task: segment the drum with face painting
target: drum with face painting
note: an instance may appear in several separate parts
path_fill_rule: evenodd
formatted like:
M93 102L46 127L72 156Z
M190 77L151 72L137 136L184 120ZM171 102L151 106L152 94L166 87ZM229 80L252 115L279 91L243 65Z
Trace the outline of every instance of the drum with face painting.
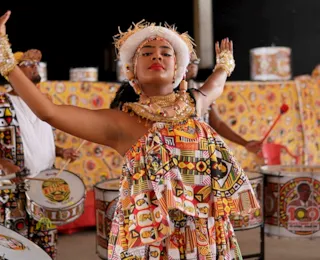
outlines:
M120 179L111 179L113 180L108 180L100 182L94 186L95 200L96 222L96 230L97 234L96 239L96 251L101 259L108 259L108 245L109 235L114 214L119 197Z
M263 175L257 172L245 172L248 177L260 206L260 209L256 209L255 211L245 215L231 215L230 218L231 222L233 226L234 230L243 230L257 227L262 225L263 223Z
M19 259L30 260L38 259L45 260L50 260L51 258L45 251L35 244L26 238L19 234L15 232L0 225L0 260L15 260Z
M289 165L271 165L261 167L261 171L265 176L266 180L265 195L265 233L272 236L294 238L320 238L320 166Z
M47 179L47 181L26 181L29 183L29 187L26 192L27 204L27 211L34 219L38 221L43 218L48 218L54 225L63 225L72 222L78 218L83 214L86 191L85 185L81 178L75 174L65 170L63 171L57 176L59 169L49 169L42 172L35 177L38 178Z

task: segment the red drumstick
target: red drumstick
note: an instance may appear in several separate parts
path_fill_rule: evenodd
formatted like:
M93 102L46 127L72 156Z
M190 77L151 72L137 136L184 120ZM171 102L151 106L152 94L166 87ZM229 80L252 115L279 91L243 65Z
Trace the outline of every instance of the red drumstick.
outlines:
M288 111L289 107L288 105L284 104L280 107L280 114L279 114L274 122L267 133L265 135L261 141L262 144L266 138L267 138L271 131L279 120L281 116L282 115Z

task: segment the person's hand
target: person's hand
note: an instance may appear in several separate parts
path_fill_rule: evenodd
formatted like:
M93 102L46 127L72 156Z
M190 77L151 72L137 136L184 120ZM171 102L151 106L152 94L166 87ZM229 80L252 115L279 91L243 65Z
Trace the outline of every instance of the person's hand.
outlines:
M226 51L230 51L232 55L233 53L233 42L228 39L230 38L226 38L221 41L221 44L218 43L220 42L216 42L215 47L217 57L221 52Z
M8 20L11 14L11 11L8 11L0 17L0 36L6 35L6 23Z
M221 41L220 45L218 41L215 45L216 55L216 63L215 67L214 72L218 69L222 69L226 72L228 76L231 76L232 72L233 72L235 67L235 63L233 55L233 42L228 39L230 38L226 38Z
M12 161L5 159L0 159L0 168L1 170L3 175L7 175L16 173L21 171L21 168L13 163ZM19 183L23 180L20 178L14 178L9 180L13 183Z
M0 162L0 168L4 174L5 175L12 174L18 172L22 171L21 170L19 166L15 165L12 161L4 159L1 159Z
M63 149L62 154L62 158L66 160L69 160L70 158L70 162L72 162L79 158L79 153L77 153L75 149L71 148L66 148L68 149Z
M262 146L262 145L261 141L251 140L252 141L248 141L244 147L250 152L255 153L259 154L257 153L261 152Z

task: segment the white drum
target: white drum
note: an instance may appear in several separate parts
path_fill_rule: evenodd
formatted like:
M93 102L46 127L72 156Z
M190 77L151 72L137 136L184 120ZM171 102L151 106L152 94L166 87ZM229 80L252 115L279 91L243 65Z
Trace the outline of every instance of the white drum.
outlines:
M261 171L265 176L266 181L265 192L265 233L272 236L292 238L320 238L320 166L310 166L296 165L290 166L286 165L272 165L270 166L262 166Z
M83 214L86 191L85 185L81 178L75 174L65 170L61 172L58 176L55 176L59 173L59 169L49 169L42 172L35 177L38 178L49 179L46 181L32 181L28 180L29 188L26 193L27 203L27 211L37 221L44 217L50 219L53 224L57 225L61 225L72 222L78 218Z
M96 224L96 251L101 259L108 259L108 247L109 235L111 226L119 196L120 183L120 179L111 179L113 180L108 180L97 183L94 187L95 199Z
M26 238L19 234L15 232L0 225L0 260L14 260L18 259L31 260L39 259L44 260L51 260L51 258L45 251L35 244Z
M47 77L47 63L43 62L40 62L38 66L38 72L41 77L41 82L47 81L48 80Z
M292 76L291 67L291 49L287 47L262 47L258 48L250 49L251 80L271 81L282 80L290 80Z
M70 69L70 81L85 81L94 82L98 81L98 69L93 67L88 67L86 68L74 68Z

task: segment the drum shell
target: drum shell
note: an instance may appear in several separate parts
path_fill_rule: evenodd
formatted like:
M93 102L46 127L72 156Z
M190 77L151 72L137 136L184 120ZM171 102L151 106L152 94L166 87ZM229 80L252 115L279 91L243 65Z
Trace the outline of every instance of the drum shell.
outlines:
M96 251L100 258L104 259L108 259L108 243L111 226L119 196L119 187L120 179L111 179L113 180L108 180L100 182L94 186L95 200L96 224ZM105 188L100 186L104 184L111 184Z
M93 67L88 67L86 68L74 68L70 69L70 81L75 81L73 82L80 81L97 82L98 80L98 69Z
M274 81L289 80L292 78L291 59L291 49L287 47L261 47L255 48L250 50L250 70L251 80L264 81Z

